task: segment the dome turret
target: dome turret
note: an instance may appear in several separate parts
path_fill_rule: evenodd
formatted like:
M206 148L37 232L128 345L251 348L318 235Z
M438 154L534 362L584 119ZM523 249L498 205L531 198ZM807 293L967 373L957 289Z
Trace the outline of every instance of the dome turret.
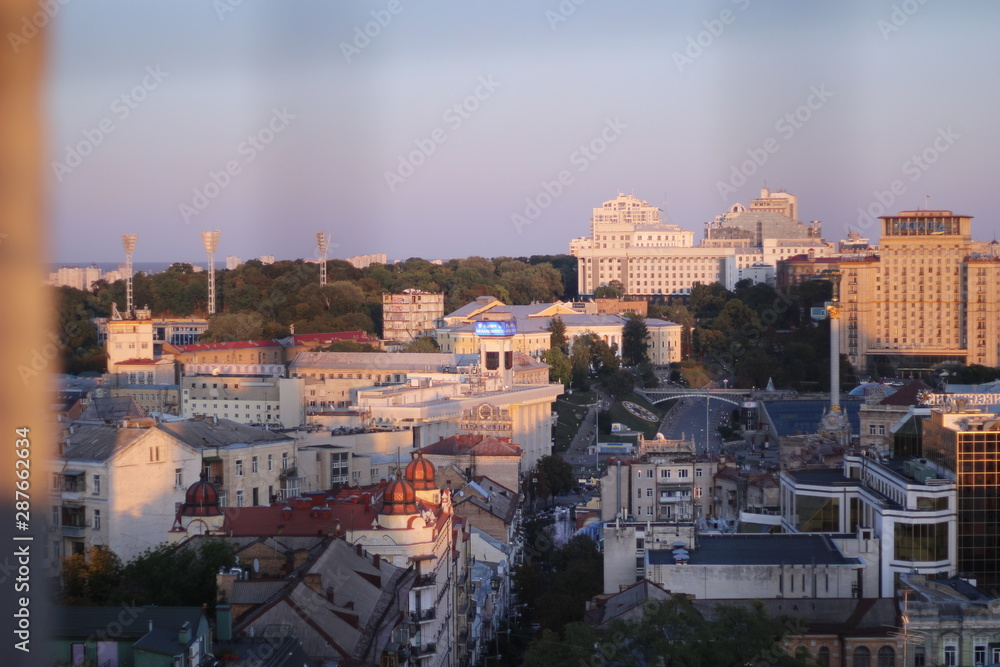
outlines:
M391 515L400 515L417 514L419 510L416 505L416 493L413 485L404 479L397 479L390 482L386 487L383 496L383 507L380 514Z
M198 482L191 485L186 491L185 500L180 509L179 516L196 517L219 516L223 514L220 505L218 488L207 480L207 474L203 471Z
M417 491L437 490L437 486L435 482L435 466L429 461L423 458L422 454L418 452L417 457L412 460L407 466L405 472L405 479L409 481Z

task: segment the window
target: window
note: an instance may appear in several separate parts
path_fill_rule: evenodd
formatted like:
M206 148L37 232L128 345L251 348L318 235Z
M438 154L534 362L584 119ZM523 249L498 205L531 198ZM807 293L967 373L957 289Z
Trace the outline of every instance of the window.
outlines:
M61 515L60 506L54 505L52 508L52 526L59 526L60 524Z
M282 470L284 470L288 468L288 452L282 452L282 462L281 466Z
M882 646L878 652L878 667L895 667L896 663L895 652L893 648L889 646Z
M926 667L926 655L925 650L923 646L919 646L915 648L914 657L914 667Z
M642 498L642 489L637 489L637 498Z
M817 655L818 661L821 667L830 667L830 650L827 646L822 646L819 650Z
M869 429L869 434L872 435L876 435L876 425L872 424L870 424Z
M101 527L101 514L99 509L95 509L93 513L93 528L98 531Z
M252 473L254 474L258 474L259 470L258 469L258 456L253 456L252 459Z
M703 476L703 469L699 468L698 467L695 471L695 476L700 478L701 477Z
M175 487L179 488L183 488L183 471L180 467L175 470Z
M688 478L689 474L688 476L689 471L686 469L680 469L682 470L678 470L678 477L681 478Z
M866 647L862 646L856 648L854 651L854 667L871 667L870 663L871 651Z
M235 464L236 466L236 477L242 477L244 473L243 466L243 460L236 460Z
M236 507L244 507L244 492L241 490L236 490Z
M273 454L268 454L267 457L267 469L269 472L273 470ZM259 410L259 405L258 408Z
M652 497L653 495L653 491L654 490L650 489L645 490L647 491L646 496L648 497Z
M943 662L946 667L957 667L958 664L957 659L957 640L953 639L945 640L945 644L943 648Z
M881 423L878 427L878 435L883 436L885 435L885 425Z
M671 471L668 469L661 469L660 472L660 478L663 479L669 479L671 476Z
M974 648L974 665L981 666L986 664L987 646L983 643L978 643L983 640L976 638Z
M62 478L61 474L57 473L52 473L51 488L56 491L61 490L62 483Z
M160 462L160 450L159 446L151 446L149 452L149 462Z

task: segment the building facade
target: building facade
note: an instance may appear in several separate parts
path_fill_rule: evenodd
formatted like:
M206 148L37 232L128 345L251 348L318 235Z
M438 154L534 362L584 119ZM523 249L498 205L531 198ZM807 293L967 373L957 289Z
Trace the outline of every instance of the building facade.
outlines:
M436 325L444 314L444 293L430 293L415 289L409 289L397 294L383 294L382 299L384 340L403 344L422 336L433 335Z
M886 375L926 372L943 361L998 366L1000 352L1000 260L971 238L971 218L944 210L903 211L894 216L883 216L879 257L841 258L840 298L845 321L841 331L841 344L853 366Z

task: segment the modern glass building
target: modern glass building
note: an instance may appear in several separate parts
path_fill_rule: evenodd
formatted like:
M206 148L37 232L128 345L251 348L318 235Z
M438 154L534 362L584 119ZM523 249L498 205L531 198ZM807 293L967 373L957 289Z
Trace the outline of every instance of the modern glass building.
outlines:
M977 412L950 413L933 410L929 419L923 422L923 452L926 459L955 471L957 485L958 521L958 565L960 573L973 577L980 588L987 590L1000 588L1000 420L995 415Z

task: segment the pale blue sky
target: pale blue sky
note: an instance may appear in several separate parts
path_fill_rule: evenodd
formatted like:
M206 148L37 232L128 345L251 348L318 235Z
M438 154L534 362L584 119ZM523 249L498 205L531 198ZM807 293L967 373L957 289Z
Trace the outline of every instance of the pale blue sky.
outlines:
M974 237L991 240L998 228L989 197L1000 126L997 122L1000 4L994 2L728 1L707 2L509 1L398 2L398 14L387 14L391 2L243 2L220 14L227 1L195 3L90 0L62 5L53 21L48 92L49 170L54 262L115 261L121 259L120 233L139 233L135 261L203 260L198 231L221 229L219 255L312 257L316 230L333 235L332 258L384 251L391 259L566 253L570 238L587 234L591 209L622 190L662 206L672 222L694 230L736 201L746 203L765 184L798 194L802 219L823 221L824 237L835 241L898 179L889 212L929 205L975 216ZM373 19L372 11L392 19L347 61L342 47ZM735 191L719 191L750 155L767 158ZM435 147L411 173L386 181L418 143ZM511 216L526 213L526 198L549 205L518 233ZM613 140L592 160L574 151L602 135ZM542 182L555 180L566 169L569 182L549 204ZM210 177L232 162L238 170L216 193ZM280 128L263 150L252 149L247 136ZM707 44L687 62L679 61L690 40ZM465 117L448 110L478 90ZM67 148L89 145L101 141L76 163ZM908 160L924 152L935 161L922 167ZM576 7L565 21L553 22L561 7ZM805 122L781 120L798 110ZM119 100L136 88L140 101ZM214 198L197 200L207 184Z

